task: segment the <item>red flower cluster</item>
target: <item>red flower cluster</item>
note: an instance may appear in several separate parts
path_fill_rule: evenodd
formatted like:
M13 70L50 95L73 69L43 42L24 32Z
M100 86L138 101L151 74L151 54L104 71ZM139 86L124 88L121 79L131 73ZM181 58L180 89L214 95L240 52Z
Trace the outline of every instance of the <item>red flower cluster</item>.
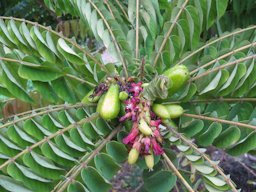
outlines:
M129 134L123 139L123 143L129 145L143 155L147 155L153 152L156 155L160 155L164 152L160 144L162 142L162 138L160 132L159 125L161 124L161 120L157 118L157 116L151 111L150 107L150 103L141 97L141 93L143 90L141 81L140 83L130 83L125 90L127 91L130 97L124 102L126 106L125 107L125 112L127 113L118 120L121 122L128 120L132 120L133 124L132 128ZM143 132L143 127L139 127L141 119L146 122L147 129L151 129L152 133L148 135Z

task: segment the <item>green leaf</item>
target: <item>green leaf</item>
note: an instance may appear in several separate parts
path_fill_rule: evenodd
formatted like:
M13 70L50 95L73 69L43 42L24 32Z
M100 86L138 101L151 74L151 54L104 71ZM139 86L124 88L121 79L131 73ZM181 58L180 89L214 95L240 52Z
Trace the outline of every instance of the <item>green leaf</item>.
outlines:
M39 30L38 27L34 26L30 28L30 34L35 43L38 50L39 54L49 62L54 63L56 62L56 58L54 52L51 51L46 42L43 36Z
M21 65L19 68L18 73L22 78L34 81L39 81L46 82L54 80L62 76L63 74L60 72L56 70L54 70L48 67L32 67Z
M256 148L256 141L255 143L256 137L256 132L253 132L251 133L246 137L235 145L229 149L226 150L228 153L234 156L238 156Z
M167 171L160 171L156 173L148 178L144 179L144 186L147 191L152 192L160 191L163 192L167 192L171 191L171 190L174 186L176 182L176 176L174 176L171 172Z
M218 147L219 148L226 148L234 144L239 140L241 133L240 134L240 129L237 127L232 126L222 132L214 142L214 145Z
M86 167L88 168L83 169L81 173L81 177L82 177L84 183L86 184L90 191L95 192L108 192L111 188L111 184L106 181L105 180L99 173L95 168L91 167Z
M37 191L39 189L43 192L47 192L51 189L50 180L45 179L33 173L32 171L25 167L16 163L14 165L14 163L8 165L7 170L8 174L12 176L15 179L19 181L22 181L24 185L33 190L33 191Z
M0 185L5 189L9 191L25 192L32 192L32 191L24 187L21 182L17 182L17 181L9 177L2 175L0 175Z
M221 132L222 131L222 127L220 123L213 122L210 126L205 132L200 135L196 137L196 141L202 146L208 146L212 144L213 142L218 136Z
M53 81L52 80L52 85L53 89L58 96L65 101L69 102L70 103L75 103L77 101L76 98L76 97L71 87L68 82L65 78L62 77L57 79Z
M90 192L84 187L86 186L81 185L83 184L77 181L74 181L76 182L72 182L69 186L68 185L67 192Z
M124 162L127 158L128 154L128 152L124 144L121 143L116 141L112 141L108 143L107 142L106 149L107 153L117 162L120 163Z
M193 120L190 124L180 130L188 137L192 137L200 132L204 127L204 122L201 120Z
M24 81L21 80L16 73L17 73L13 65L11 66L4 64L4 62L0 61L0 65L3 70L1 78L1 80L4 84L5 86L11 94L20 99L27 102L32 102L32 100L28 94L27 93L24 87Z
M60 53L69 61L74 64L81 65L85 65L85 61L71 48L70 49L69 45L65 42L66 41L60 38L58 41L57 48Z
M110 180L111 180L118 171L120 168L120 166L116 163L112 157L107 154L102 153L95 156L94 160L96 168L102 175L105 179Z

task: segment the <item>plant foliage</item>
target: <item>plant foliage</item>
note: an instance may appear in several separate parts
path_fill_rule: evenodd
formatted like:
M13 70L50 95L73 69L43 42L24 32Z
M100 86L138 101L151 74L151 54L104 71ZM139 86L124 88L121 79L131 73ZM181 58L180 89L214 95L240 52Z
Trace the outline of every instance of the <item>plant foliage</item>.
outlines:
M235 29L207 39L207 31L216 25L220 27L227 14L228 0L185 0L163 1L147 0L143 1L135 0L122 1L114 0L44 0L46 6L58 15L71 15L75 20L66 21L66 33L58 32L49 27L20 18L0 16L0 94L9 98L15 98L34 105L39 102L32 94L36 91L43 100L51 105L12 116L2 119L0 127L0 191L36 192L63 191L73 192L78 191L106 192L112 189L111 182L127 159L129 151L122 141L130 130L117 121L105 121L96 111L96 104L82 104L80 100L109 77L121 76L125 79L134 78L149 84L143 92L147 100L165 104L180 104L186 112L174 122L168 122L161 126L164 131L163 137L165 141L163 145L164 154L154 156L155 168L149 173L143 158L139 158L137 165L143 170L143 182L142 191L157 191L166 192L171 191L180 181L188 191L197 191L199 184L181 172L184 167L200 178L199 182L210 192L223 191L239 191L229 177L223 173L217 162L211 160L206 151L208 146L214 146L223 150L230 155L237 156L247 153L255 153L256 145L256 112L255 103L256 89L255 62L256 26L252 25L242 29ZM177 65L185 65L189 70L190 78L176 93L168 93L168 88L171 84L163 72ZM87 36L93 37L101 47L103 47L113 60L109 62L104 62L100 51L92 51L89 47L79 44L71 35L83 38ZM238 16L242 11L233 0L234 11ZM79 25L79 32L75 30L74 25ZM248 8L252 1L248 1L248 5L242 4ZM177 159L183 159L183 163L179 164Z

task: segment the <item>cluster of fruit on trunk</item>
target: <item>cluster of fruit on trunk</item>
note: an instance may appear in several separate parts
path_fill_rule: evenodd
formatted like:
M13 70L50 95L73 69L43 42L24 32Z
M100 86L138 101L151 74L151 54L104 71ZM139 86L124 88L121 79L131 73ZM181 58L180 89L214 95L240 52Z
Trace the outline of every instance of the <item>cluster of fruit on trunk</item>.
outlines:
M145 99L143 96L143 88L146 86L150 86L150 84L141 82L136 82L135 78L126 79L119 77L108 77L105 81L101 83L93 90L88 93L81 102L86 103L98 102L96 110L104 120L112 120L117 118L128 127L129 133L123 140L123 143L129 147L128 163L133 164L138 160L139 156L144 157L146 165L149 169L153 169L154 163L154 155L159 155L163 154L162 144L163 142L161 126L163 124L170 124L171 119L180 117L183 113L183 109L180 105L172 104L166 105ZM168 95L170 96L176 92L186 83L189 78L189 73L187 67L180 65L169 69L162 74L169 79Z

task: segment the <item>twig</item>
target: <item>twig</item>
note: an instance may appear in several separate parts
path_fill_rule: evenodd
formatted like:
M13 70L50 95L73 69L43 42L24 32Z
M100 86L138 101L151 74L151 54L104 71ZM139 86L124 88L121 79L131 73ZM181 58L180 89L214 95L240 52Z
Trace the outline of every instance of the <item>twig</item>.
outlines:
M139 12L140 0L136 0L136 41L135 54L135 58L138 59L139 57Z
M256 130L256 126L243 123L230 121L228 120L226 120L210 117L200 115L190 114L184 113L183 116L190 117L198 119L206 120L216 122L227 124L233 125L235 126L244 127Z
M167 102L163 102L163 104L172 104L189 103L201 103L218 102L256 102L256 98L225 98L219 97L221 98L205 99L197 99L184 102L180 101L173 101Z
M187 189L189 192L195 192L192 188L187 182L184 178L180 173L173 163L172 162L164 152L162 155L164 158L167 164L172 170L174 173L181 181Z
M17 114L13 114L13 115L7 117L7 119L9 119L17 116L17 117L29 114L33 112L41 111L47 109L58 108L62 107L64 108L68 106L67 104L62 104L58 105L49 105L44 107L38 108L23 112ZM1 120L0 118L0 122L4 120L7 120L3 118ZM12 100L14 100L13 98Z
M190 79L189 82L191 82L201 78L208 75L213 72L218 71L222 69L236 64L252 59L256 58L256 54L252 55L236 60L231 62L229 62L227 63L218 67L212 69L198 75Z
M178 13L173 21L171 26L170 27L168 31L165 35L165 37L160 47L154 60L153 65L155 67L162 51L164 48L174 28L174 27L178 20L182 12L185 8L187 4L189 1L190 0L185 0L185 1L182 5Z

